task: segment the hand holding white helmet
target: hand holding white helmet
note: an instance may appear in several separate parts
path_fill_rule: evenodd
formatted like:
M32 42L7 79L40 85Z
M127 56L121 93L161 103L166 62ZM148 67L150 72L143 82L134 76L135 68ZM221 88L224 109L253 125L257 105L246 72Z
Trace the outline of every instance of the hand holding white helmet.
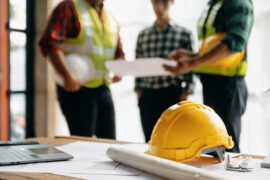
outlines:
M93 78L95 74L95 70L93 62L90 58L89 56L76 54L70 54L65 56L65 62L67 67L69 71L81 84L86 82ZM64 84L64 80L62 76L57 72L54 69L54 78L57 84L58 84L61 86L65 85Z

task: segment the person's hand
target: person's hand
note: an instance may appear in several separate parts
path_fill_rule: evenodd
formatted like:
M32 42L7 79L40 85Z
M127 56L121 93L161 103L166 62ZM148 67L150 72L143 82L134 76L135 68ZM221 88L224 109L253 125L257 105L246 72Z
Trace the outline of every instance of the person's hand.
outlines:
M189 94L188 91L184 90L181 94L180 97L180 101L186 101L187 99Z
M138 99L142 98L141 97L141 91L139 90L134 91L136 92L137 98Z
M183 49L178 49L173 51L169 54L169 58L172 59L176 60L184 57L192 57L196 55L191 51L190 51Z
M169 54L169 58L177 62L177 66L175 66L163 65L164 69L171 72L175 74L183 74L191 71L195 66L195 64L193 58L194 57L197 55L195 54L190 51L182 49L178 49L173 51Z
M81 86L81 84L74 76L70 75L68 75L68 76L64 78L64 89L69 92L74 92L79 90Z
M194 58L187 57L183 57L175 60L177 62L177 66L175 66L163 65L164 69L175 74L184 74L191 71L195 66L196 68L195 64L195 60L192 59Z
M113 79L112 77L112 82L114 83L118 82L122 80L122 77L117 75L114 75Z

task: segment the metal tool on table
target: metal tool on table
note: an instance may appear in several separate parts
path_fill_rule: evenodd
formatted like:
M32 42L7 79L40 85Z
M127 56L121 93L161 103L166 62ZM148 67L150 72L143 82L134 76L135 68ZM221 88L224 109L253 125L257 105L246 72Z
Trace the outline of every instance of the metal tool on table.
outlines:
M250 172L252 169L253 168L249 168L248 165L251 158L250 156L245 156L247 157L240 156L236 158L232 161L231 160L229 155L228 153L227 159L228 157L227 163L226 170L230 171L245 172Z

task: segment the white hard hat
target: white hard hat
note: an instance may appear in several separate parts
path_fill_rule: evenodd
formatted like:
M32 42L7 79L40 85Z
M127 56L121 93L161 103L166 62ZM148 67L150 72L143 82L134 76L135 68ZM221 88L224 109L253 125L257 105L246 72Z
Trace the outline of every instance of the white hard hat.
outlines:
M95 70L93 62L89 56L76 54L70 54L65 56L65 62L68 69L71 74L75 77L76 77L79 82L84 83L88 81L95 76ZM63 78L59 73L54 70L54 78L57 84L63 86L64 83Z

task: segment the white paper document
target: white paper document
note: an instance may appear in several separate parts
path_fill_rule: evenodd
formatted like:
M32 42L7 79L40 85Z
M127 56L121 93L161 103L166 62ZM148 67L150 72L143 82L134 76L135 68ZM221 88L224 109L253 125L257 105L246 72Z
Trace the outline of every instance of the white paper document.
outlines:
M166 76L170 75L173 76L175 75L165 70L163 67L164 64L172 66L176 66L178 64L174 61L161 58L146 58L144 59L137 59L134 61L114 60L116 61L106 61L105 64L108 70L113 73L122 76L126 76L128 75L138 77L161 76Z

